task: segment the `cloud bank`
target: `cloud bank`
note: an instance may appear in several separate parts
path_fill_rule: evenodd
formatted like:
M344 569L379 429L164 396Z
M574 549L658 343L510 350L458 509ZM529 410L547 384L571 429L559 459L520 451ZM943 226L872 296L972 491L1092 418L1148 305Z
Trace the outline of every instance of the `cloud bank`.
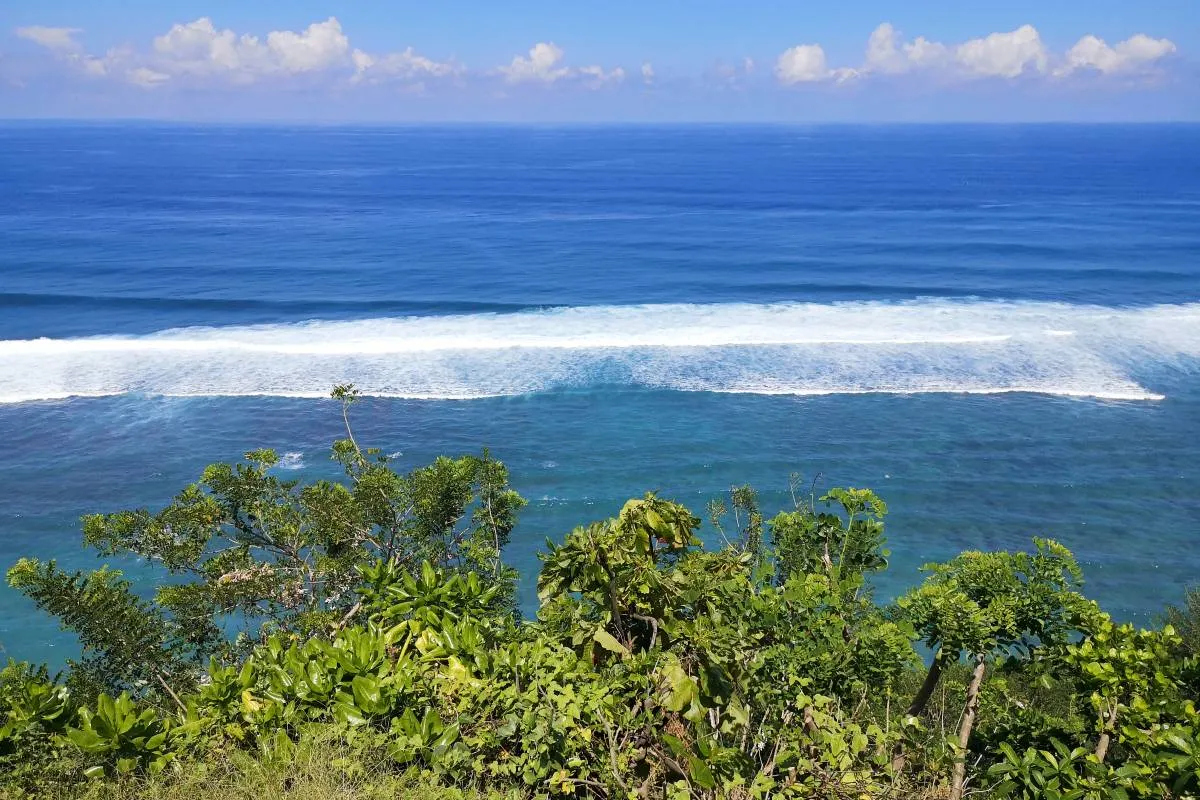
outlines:
M306 76L344 80L351 83L410 82L461 75L465 69L455 61L440 62L418 54L412 47L396 52L370 53L353 47L336 16L312 24L300 31L274 30L261 37L216 26L210 18L202 17L190 22L176 24L153 40L149 49L117 48L101 56L85 54L77 38L82 32L75 28L28 27L16 30L18 36L48 49L65 64L93 77L108 77L150 89L173 83L223 83L241 85Z
M656 71L649 58L632 67L570 64L563 48L552 41L539 41L527 51L498 66L471 68L455 59L439 60L423 55L410 46L395 51L371 52L355 47L336 16L313 23L301 30L276 30L259 35L218 27L210 17L201 17L190 22L175 24L144 46L115 47L102 54L90 53L84 46L84 31L71 27L28 26L15 29L15 36L44 50L49 61L84 79L115 81L151 90L174 85L245 85L289 81L353 85L391 84L422 89L432 82L455 84L474 82L510 87L572 86L592 89L619 86L632 74L642 86L657 85ZM891 23L883 22L870 34L860 63L834 66L821 43L807 42L790 47L777 56L772 74L776 83L790 87L850 84L879 78L924 77L943 82L981 80L1031 80L1064 81L1083 75L1128 81L1161 75L1178 48L1172 41L1138 33L1111 45L1094 35L1085 35L1063 53L1052 52L1035 27L1029 24L956 43L944 43L917 36L908 40ZM749 57L741 67L720 64L695 80L712 85L739 86L752 79L760 82Z
M947 44L918 37L906 42L893 25L884 21L870 34L862 63L857 66L829 68L823 48L818 44L802 44L784 51L777 59L775 74L781 83L787 85L832 81L838 83L880 75L923 73L946 79L997 79L1012 80L1028 76L1062 79L1079 72L1089 71L1107 75L1152 75L1163 59L1177 51L1176 45L1168 39L1158 39L1139 33L1111 47L1094 35L1085 35L1062 56L1052 55L1035 27L1027 24L1007 32L998 32L956 44Z

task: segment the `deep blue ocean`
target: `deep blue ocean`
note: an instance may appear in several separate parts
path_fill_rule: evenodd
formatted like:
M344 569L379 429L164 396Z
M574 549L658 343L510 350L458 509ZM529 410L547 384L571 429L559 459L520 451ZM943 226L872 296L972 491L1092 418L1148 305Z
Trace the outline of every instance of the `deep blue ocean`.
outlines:
M530 500L507 556L523 573L528 608L539 547L578 524L613 514L625 499L654 488L697 509L733 484L754 483L768 513L783 507L790 472L828 486L872 486L888 501L893 567L878 589L887 598L920 580L918 565L969 548L1025 548L1034 534L1059 538L1080 556L1091 593L1118 617L1146 622L1200 575L1200 126L586 127L333 128L6 124L0 133L0 563L31 554L83 569L102 563L80 547L80 514L163 504L208 464L262 446L285 453L282 467L301 479L334 474L327 454L341 421L328 389L351 380L372 397L354 409L357 436L409 465L487 447L510 466L515 486ZM61 663L75 645L20 595L0 588L0 642L9 656ZM141 582L149 567L121 562Z

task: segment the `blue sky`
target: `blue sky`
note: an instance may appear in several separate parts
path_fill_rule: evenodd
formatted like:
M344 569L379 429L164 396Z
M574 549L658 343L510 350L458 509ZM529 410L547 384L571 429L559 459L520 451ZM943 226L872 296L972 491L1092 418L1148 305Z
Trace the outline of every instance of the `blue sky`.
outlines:
M7 117L155 118L217 120L408 121L845 121L1200 120L1200 4L1192 0L1157 0L1153 3L1059 0L1035 2L843 2L676 0L581 2L315 2L233 2L229 0L20 0L0 8L0 115Z

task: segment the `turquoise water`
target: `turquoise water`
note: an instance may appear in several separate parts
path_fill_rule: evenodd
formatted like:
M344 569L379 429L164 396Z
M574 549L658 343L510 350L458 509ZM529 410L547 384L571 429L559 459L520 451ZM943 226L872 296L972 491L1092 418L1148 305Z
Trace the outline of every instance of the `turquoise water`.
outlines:
M355 409L358 436L409 464L487 446L510 466L515 484L530 501L507 557L529 578L544 540L616 511L625 498L655 488L696 508L732 484L755 483L768 511L783 506L790 472L830 485L870 485L888 500L894 566L880 590L890 596L918 580L917 565L967 548L1022 547L1033 534L1060 538L1081 556L1092 593L1117 616L1144 621L1196 579L1200 517L1196 444L1200 434L1200 127L604 128L292 129L18 125L0 129L0 486L0 561L36 554L84 569L100 562L79 548L79 514L162 503L210 462L273 446L296 477L333 475L327 449L341 422L328 387L351 379L374 396ZM0 589L0 643L15 657L60 661L74 645L18 594Z

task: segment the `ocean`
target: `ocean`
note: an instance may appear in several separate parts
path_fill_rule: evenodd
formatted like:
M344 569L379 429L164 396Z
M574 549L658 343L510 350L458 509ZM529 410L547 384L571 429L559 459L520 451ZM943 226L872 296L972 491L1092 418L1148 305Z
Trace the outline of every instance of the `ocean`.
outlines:
M627 498L652 489L701 509L733 484L753 483L768 513L784 508L791 473L818 487L871 486L888 502L892 567L877 589L887 599L920 581L919 565L971 548L1026 548L1034 535L1060 539L1080 557L1090 593L1117 617L1145 623L1198 579L1200 546L1200 126L558 127L300 127L4 123L0 135L0 564L31 554L82 570L104 562L80 547L80 514L163 504L210 463L266 446L284 455L279 468L300 479L336 475L327 450L342 424L328 390L350 380L371 396L353 409L357 436L408 466L489 447L529 501L506 557L522 571L522 603L532 609L538 550L575 526L613 514ZM77 645L21 596L0 588L0 644L8 656L61 664ZM154 574L148 565L116 560L142 586Z

